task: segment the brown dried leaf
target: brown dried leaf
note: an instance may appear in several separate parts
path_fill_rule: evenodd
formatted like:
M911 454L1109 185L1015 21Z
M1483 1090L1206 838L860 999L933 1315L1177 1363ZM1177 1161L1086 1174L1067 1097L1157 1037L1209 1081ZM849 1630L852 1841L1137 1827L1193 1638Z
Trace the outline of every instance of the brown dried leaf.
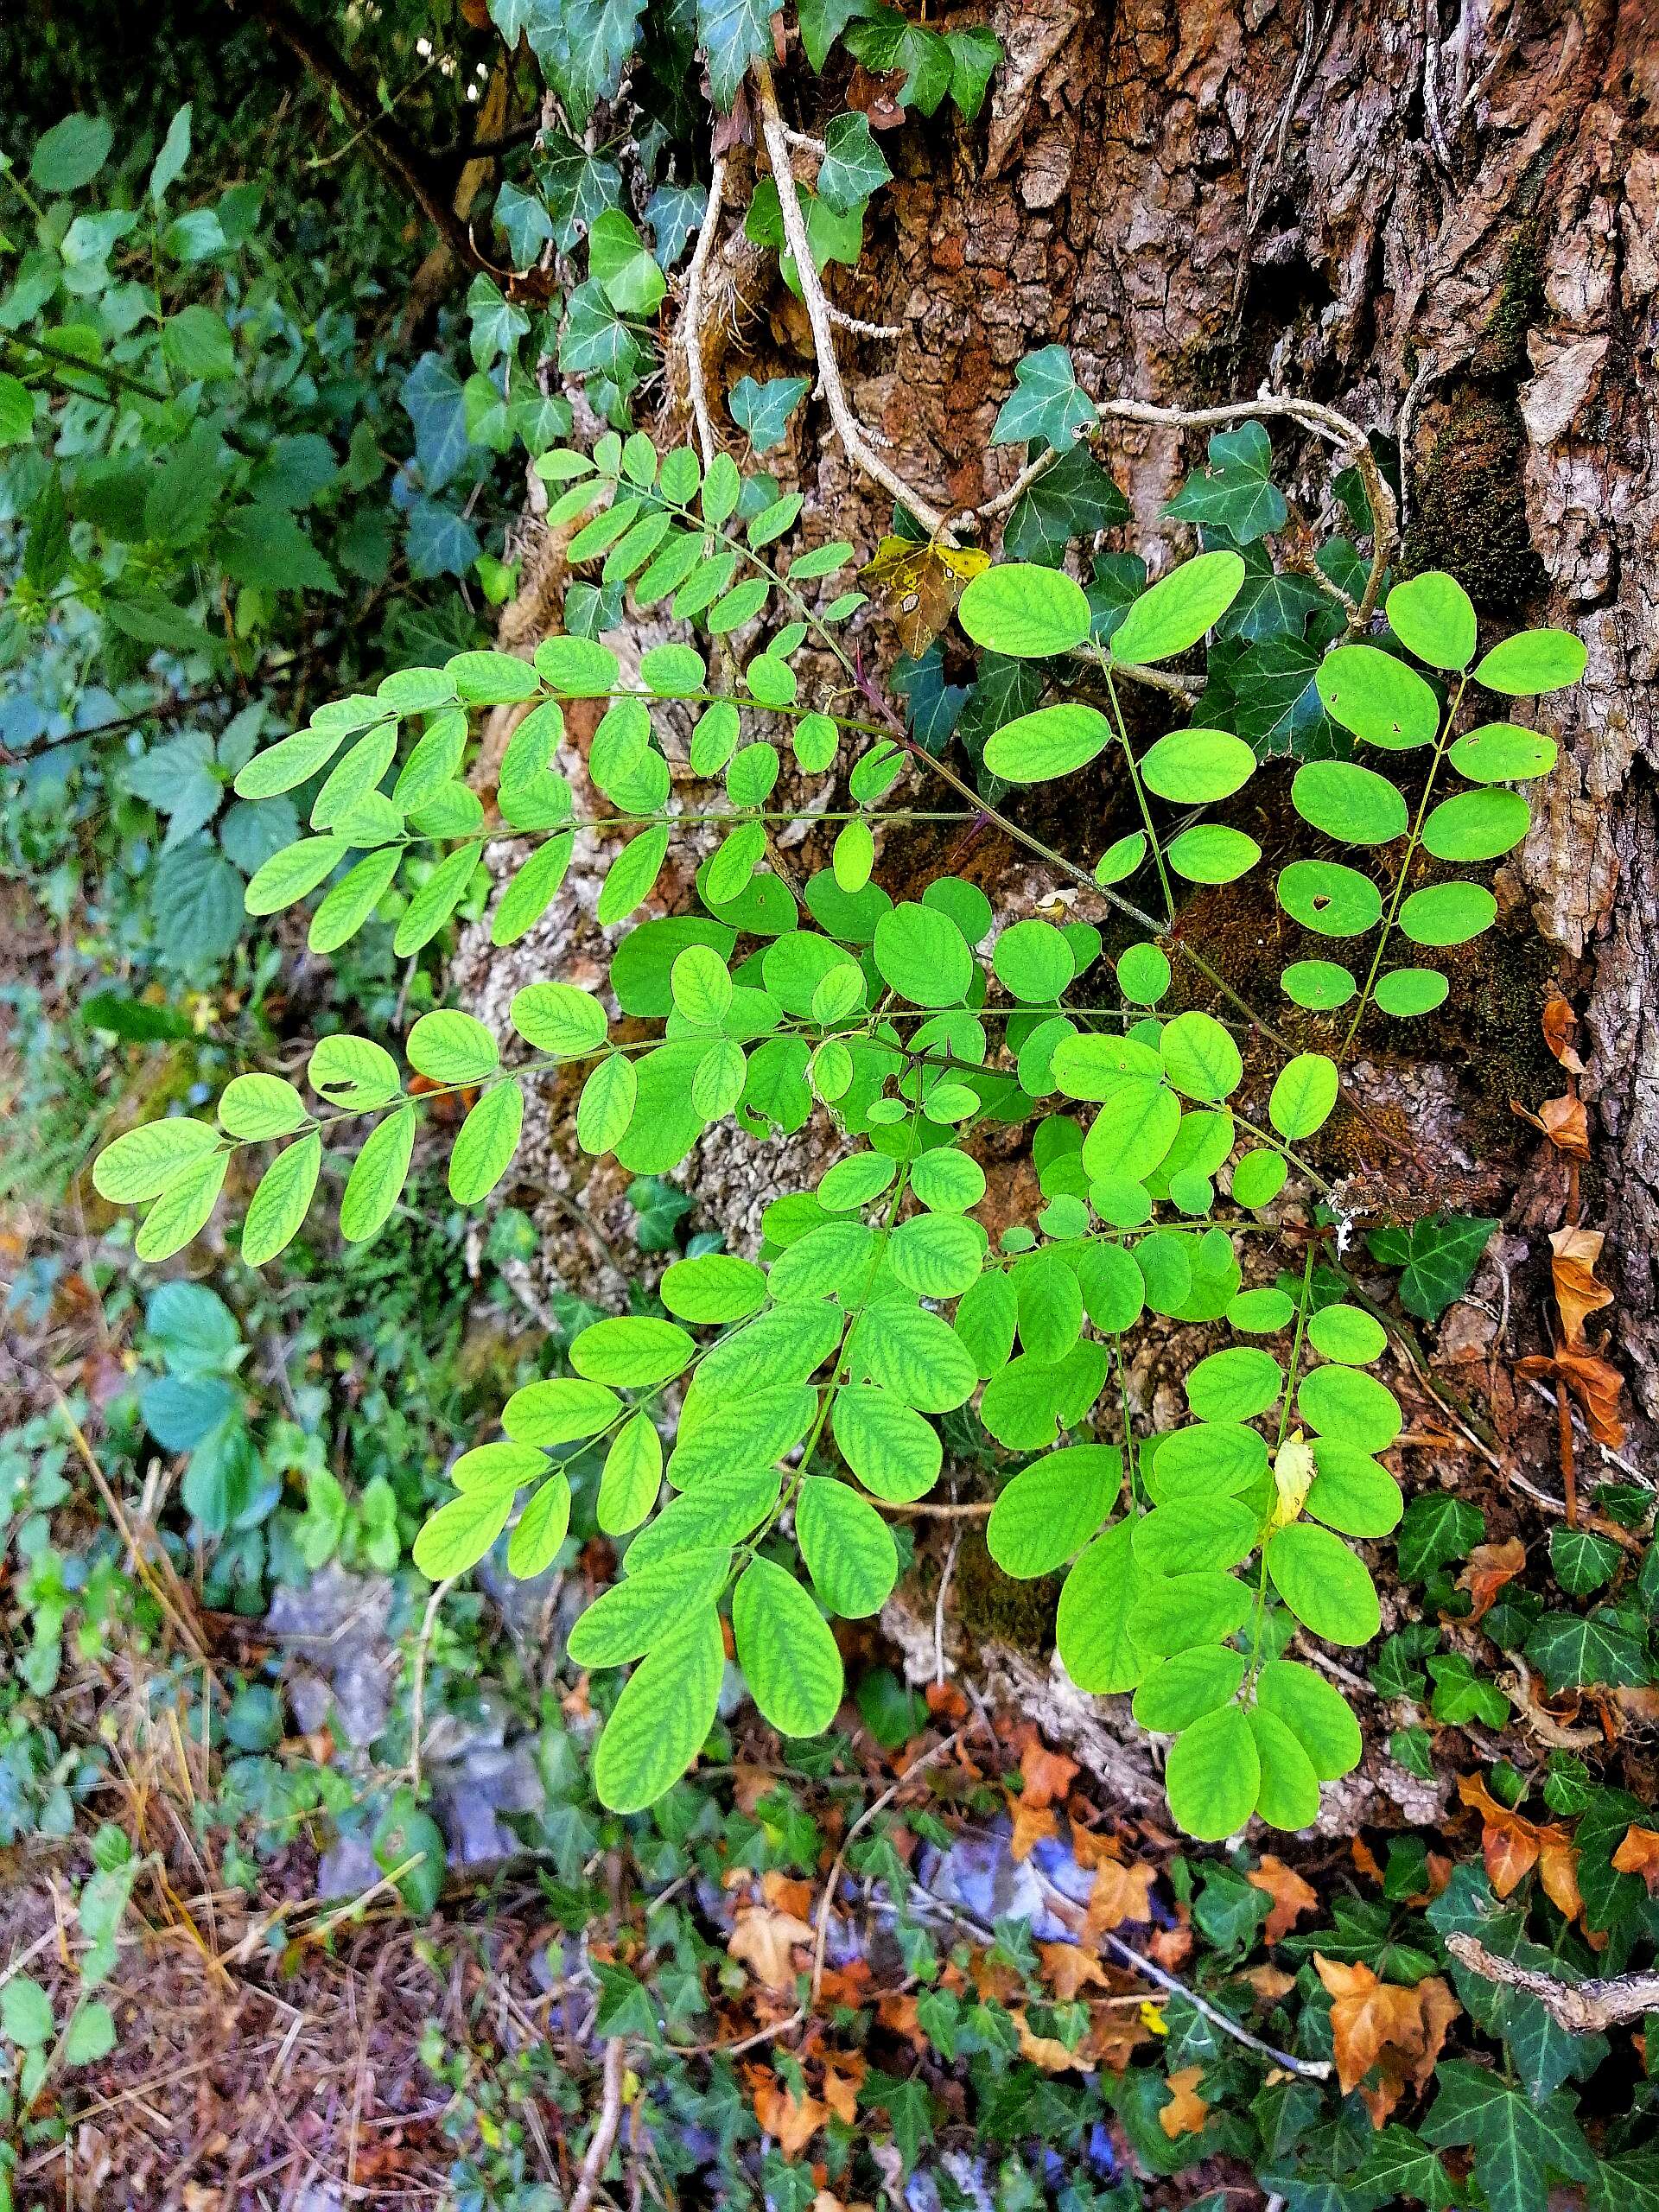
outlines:
M775 2138L786 2161L796 2159L830 2116L827 2106L810 2095L797 2099L786 2086L768 2075L754 2084L751 2069L745 2071L751 2074L755 2115L763 2130Z
M1057 1816L1050 1806L1033 1807L1022 1798L1013 1804L1013 1829L1010 1845L1011 1856L1017 1863L1025 1860L1039 1841L1056 1834L1058 1831Z
M1525 1546L1513 1535L1499 1542L1478 1545L1471 1553L1464 1570L1458 1579L1457 1588L1470 1593L1473 1602L1467 1621L1478 1623L1489 1610L1501 1590L1525 1569Z
M1614 1294L1597 1279L1594 1271L1604 1244L1604 1233L1569 1225L1551 1234L1553 1282L1567 1349L1577 1350L1585 1346L1584 1323L1588 1315L1611 1304Z
M1560 993L1552 993L1544 1007L1541 1026L1546 1045L1558 1062L1573 1075L1582 1075L1586 1070L1573 1042L1577 1028L1577 1018L1569 1002Z
M1583 1160L1590 1157L1586 1109L1582 1101L1570 1093L1546 1100L1535 1115L1512 1099L1511 1111L1542 1132L1557 1149Z
M1084 1986L1107 1986L1107 1976L1101 1961L1077 1943L1057 1942L1039 1944L1037 1948L1046 1978L1058 2003L1071 2003Z
M1111 1859L1103 1859L1096 1868L1086 1911L1085 1933L1090 1936L1116 1929L1126 1921L1144 1923L1151 1921L1150 1892L1156 1878L1156 1868L1148 1864L1128 1865Z
M741 1910L727 1946L729 1955L747 1967L765 1987L780 1993L792 1990L797 1969L792 1955L794 1946L813 1942L815 1931L808 1923L793 1915L766 1907Z
M1300 1875L1272 1853L1263 1853L1258 1868L1248 1873L1245 1879L1272 1899L1272 1909L1265 1924L1264 1936L1268 1944L1276 1943L1288 1932L1302 1912L1314 1908L1319 1904L1318 1892Z
M1522 1377L1548 1378L1567 1388L1578 1400L1592 1437L1613 1449L1620 1449L1625 1440L1624 1426L1618 1409L1624 1377L1611 1363L1594 1352L1562 1350L1554 1356L1530 1356L1517 1362L1516 1373Z
M1421 2063L1434 2037L1443 2040L1445 2024L1440 1999L1435 1999L1433 2019L1425 2017L1424 1984L1414 1989L1382 1983L1368 1966L1335 1962L1316 1952L1313 1961L1324 1986L1332 1997L1332 2020L1333 2047L1340 2085L1344 2094L1357 2088L1374 2065L1381 2065L1386 2083L1391 2073L1395 2085L1387 2107L1390 2109L1408 2067Z
M1185 2134L1200 2133L1206 2122L1209 2106L1197 2092L1197 2085L1204 2069L1198 2065L1176 2070L1166 2077L1172 2098L1158 2112L1159 2125L1172 2141Z
M1077 1762L1050 1751L1034 1735L1022 1748L1020 1768L1024 1783L1020 1802L1034 1809L1047 1807L1065 1797L1080 1769Z
M1650 1897L1659 1894L1659 1831L1632 1824L1628 1829L1611 1862L1618 1872L1638 1874L1643 1878Z

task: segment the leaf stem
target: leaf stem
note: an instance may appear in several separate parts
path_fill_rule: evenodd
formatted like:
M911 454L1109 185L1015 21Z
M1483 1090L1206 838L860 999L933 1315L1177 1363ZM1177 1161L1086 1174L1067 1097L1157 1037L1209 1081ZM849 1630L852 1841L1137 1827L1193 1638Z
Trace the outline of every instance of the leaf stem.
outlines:
M1369 1004L1397 916L1410 868L1416 854L1430 798L1469 677L1465 674L1448 704L1408 836L1406 850L1398 870L1376 950L1357 1007L1337 1056L1338 1068L1345 1061Z

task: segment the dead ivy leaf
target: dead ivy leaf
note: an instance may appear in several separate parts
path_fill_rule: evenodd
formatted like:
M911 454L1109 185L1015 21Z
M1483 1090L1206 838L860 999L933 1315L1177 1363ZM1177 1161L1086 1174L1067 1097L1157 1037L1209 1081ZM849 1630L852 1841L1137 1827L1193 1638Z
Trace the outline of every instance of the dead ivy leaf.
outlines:
M762 1906L741 1910L727 1946L729 1956L744 1965L764 1986L780 1994L792 1990L797 1969L792 1955L795 1945L812 1943L816 1933L809 1923L792 1914Z
M1046 2073L1057 2074L1075 2069L1081 2071L1087 2063L1080 2047L1075 2051L1058 2039L1038 2035L1029 2027L1024 2007L1014 2008L1014 2017L1017 2024L1020 2056Z
M1611 1862L1617 1871L1641 1875L1650 1897L1659 1894L1659 1832L1633 1824L1628 1829Z
M1246 1880L1272 1899L1272 1907L1264 1929L1264 1938L1268 1944L1277 1943L1288 1932L1302 1912L1315 1908L1319 1902L1318 1893L1304 1878L1274 1853L1263 1853L1258 1868L1246 1874Z
M1586 1071L1573 1042L1577 1029L1577 1017L1568 1001L1558 993L1551 993L1542 1014L1541 1027L1546 1045L1558 1062L1572 1074L1581 1075Z
M1109 1859L1102 1860L1096 1868L1085 1916L1084 1932L1090 1936L1116 1929L1126 1921L1144 1923L1151 1921L1150 1893L1156 1878L1156 1868L1149 1864L1129 1865Z
M810 2094L798 2099L787 2086L761 2069L744 2069L752 2088L753 2107L760 2126L776 2139L785 2160L794 2161L829 2118L828 2107Z
M1101 1961L1078 1943L1057 1942L1039 1943L1037 1947L1046 1979L1058 2003L1071 2003L1084 1986L1106 1986L1108 1977Z
M1433 1976L1412 1988L1382 1983L1368 1966L1340 1964L1316 1953L1313 1961L1323 1985L1332 1998L1332 2030L1339 2082L1344 2094L1357 2087L1376 2065L1382 2075L1381 2088L1368 2099L1375 2125L1381 2126L1408 2080L1426 2079L1443 2044L1446 2028L1460 2009L1444 1980Z
M1526 1560L1525 1548L1518 1538L1512 1536L1499 1542L1478 1545L1471 1553L1455 1586L1471 1595L1473 1605L1466 1619L1471 1624L1479 1622L1489 1610L1501 1590L1523 1571Z
M1551 1234L1553 1282L1567 1349L1575 1350L1585 1346L1584 1324L1588 1315L1611 1304L1614 1293L1597 1279L1594 1271L1604 1244L1604 1233L1569 1225Z
M1013 1829L1010 1843L1010 1854L1016 1863L1025 1861L1039 1841L1055 1835L1058 1831L1057 1817L1051 1807L1034 1808L1022 1799L1014 1802L1012 1807Z
M1492 1796L1480 1776L1461 1776L1458 1789L1464 1803L1481 1812L1483 1858L1496 1895L1506 1898L1535 1866L1547 1896L1570 1922L1580 1918L1584 1909L1577 1877L1579 1852L1567 1830L1555 1823L1532 1823Z
M825 2057L821 2098L831 2113L849 2127L855 2125L858 2088L867 2069L864 2060L856 2054L837 2054L833 2061Z
M1511 1109L1521 1118L1543 1133L1556 1149L1580 1160L1588 1160L1591 1154L1585 1103L1571 1093L1545 1101L1535 1115L1516 1100L1511 1100Z
M1580 1920L1585 1906L1578 1879L1579 1850L1564 1832L1552 1826L1540 1831L1539 1878L1546 1894L1570 1924Z
M1588 1351L1574 1351L1563 1349L1552 1356L1529 1356L1517 1363L1516 1372L1523 1378L1547 1378L1569 1389L1580 1404L1592 1437L1613 1449L1622 1448L1626 1436L1619 1408L1624 1377L1608 1359Z
M1183 2135L1200 2133L1206 2123L1209 2106L1196 2090L1204 2069L1197 2065L1177 2070L1167 2076L1167 2085L1171 2092L1170 2101L1159 2109L1158 2117L1161 2129L1168 2139L1174 2141Z
M1049 1751L1033 1733L1021 1750L1020 1769L1024 1784L1020 1801L1033 1808L1045 1808L1064 1799L1080 1770L1077 1762Z

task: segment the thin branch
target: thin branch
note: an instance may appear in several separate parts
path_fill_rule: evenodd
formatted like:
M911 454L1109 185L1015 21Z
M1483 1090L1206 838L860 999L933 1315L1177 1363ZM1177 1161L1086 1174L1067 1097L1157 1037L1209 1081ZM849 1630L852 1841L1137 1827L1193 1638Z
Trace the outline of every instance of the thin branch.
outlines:
M1516 1988L1535 1999L1557 2024L1574 2034L1602 2031L1659 2009L1659 1970L1637 1971L1613 1977L1583 1979L1574 1986L1494 1954L1471 1935L1458 1932L1446 1937L1447 1949L1469 1970L1501 1986Z
M811 329L823 397L849 460L912 513L925 528L950 542L947 512L918 493L877 453L849 403L836 357L833 319L813 259L792 168L789 132L782 119L771 68L758 58L752 65L763 133L776 184L785 238L795 264L803 301Z
M230 0L231 7L259 21L270 36L286 45L306 69L334 94L349 120L362 132L366 150L385 175L412 200L462 265L477 270L486 265L474 245L470 232L423 165L414 142L327 39L284 0Z
M1101 1930L1099 1938L1122 1965L1172 1994L1179 1996L1224 2033L1281 2069L1306 2079L1323 2081L1331 2077L1332 2062L1306 2060L1282 2051L1255 2035L1195 1990L1109 1930ZM1037 1870L1037 1878L1049 1908L1069 1924L1072 1924L1083 1909Z
M1350 620L1350 630L1356 632L1368 627L1397 537L1397 503L1377 464L1366 433L1351 418L1319 402L1268 393L1249 401L1197 409L1166 408L1134 400L1109 400L1097 403L1101 417L1180 429L1217 427L1266 416L1292 419L1348 454L1362 480L1372 516L1373 557L1366 585Z
M705 469L711 465L719 450L709 408L702 353L703 294L706 272L721 212L727 174L726 156L715 157L705 210L688 274L681 339L686 353L688 391Z
M607 2041L604 2060L602 2103L569 2202L569 2212L589 2212L604 2168L614 2145L620 2122L626 2068L626 2042L620 2037Z

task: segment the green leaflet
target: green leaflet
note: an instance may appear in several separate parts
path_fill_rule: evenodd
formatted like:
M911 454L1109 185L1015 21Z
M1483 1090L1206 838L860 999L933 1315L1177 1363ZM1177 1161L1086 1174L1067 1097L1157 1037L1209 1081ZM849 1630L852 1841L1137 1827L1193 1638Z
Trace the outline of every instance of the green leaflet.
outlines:
M1184 1831L1201 1841L1220 1841L1243 1827L1255 1808L1262 1775L1255 1737L1245 1713L1237 1705L1227 1705L1204 1715L1181 1732L1166 1758L1165 1778L1171 1811Z
M1128 1615L1150 1580L1134 1557L1132 1520L1116 1522L1084 1551L1071 1567L1061 1592L1056 1629L1057 1647L1066 1670L1079 1688L1096 1694L1114 1694L1135 1688L1146 1664L1128 1630Z
M564 1541L569 1528L571 1498L569 1479L561 1472L551 1475L532 1495L525 1505L509 1541L506 1564L511 1573L522 1579L533 1579L551 1566Z
M450 1160L448 1183L451 1196L462 1205L476 1205L493 1191L510 1167L519 1141L524 1106L523 1090L516 1078L486 1090L469 1112L456 1139Z
M942 1462L942 1446L937 1432L919 1414L885 1389L849 1384L836 1392L830 1416L831 1433L849 1468L872 1493L895 1503L909 1503L924 1496L936 1483Z
M957 607L957 618L969 638L992 652L1018 658L1040 658L1067 652L1089 634L1090 611L1081 588L1063 571L1031 563L1007 563L984 570L969 582Z
M955 1332L938 1316L918 1308L885 1303L866 1310L855 1322L848 1349L849 1367L886 1390L902 1403L925 1413L952 1411L970 1395L978 1380L972 1360Z
M410 1164L416 1128L416 1115L413 1104L405 1104L375 1126L353 1161L341 1200L340 1230L346 1242L364 1242L374 1236L389 1218L403 1191Z
M878 1514L848 1484L819 1476L804 1479L797 1495L795 1510L796 1532L804 1560L823 1602L831 1613L848 1618L865 1618L878 1612L898 1580L898 1555L892 1533Z
M1122 1484L1122 1455L1116 1447L1084 1444L1059 1450L1014 1476L997 1498L987 1526L986 1541L993 1559L1009 1575L1027 1579L1049 1573L1081 1549L1098 1529L1119 1496Z
M1363 1564L1336 1535L1304 1520L1280 1529L1268 1542L1265 1556L1272 1583L1293 1614L1315 1634L1328 1641L1351 1647L1366 1643L1379 1631L1380 1612L1376 1593Z
M718 1616L710 1604L663 1636L628 1681L605 1726L594 1755L593 1777L597 1796L611 1810L624 1814L642 1809L671 1789L696 1757L715 1721L724 1667L724 1649Z
M584 1668L609 1667L625 1663L657 1647L688 1619L710 1607L726 1585L730 1554L721 1548L677 1554L672 1560L642 1567L601 1594L571 1627L566 1649L572 1663Z
M322 1140L315 1131L283 1149L266 1171L250 1203L244 1226L241 1249L244 1260L250 1266L262 1266L282 1251L296 1235L304 1220L321 1168Z
M219 1149L219 1134L210 1122L180 1116L148 1122L118 1137L99 1154L93 1165L92 1181L99 1194L113 1204L140 1203L156 1198L188 1168L200 1166L204 1156Z
M633 1414L617 1433L607 1453L595 1506L596 1522L603 1534L613 1535L628 1533L644 1521L659 1495L663 1462L662 1441L650 1414L643 1410Z
M659 1384L681 1373L696 1348L691 1337L675 1323L633 1316L597 1321L581 1332L571 1343L569 1357L578 1376L591 1382L616 1386L641 1388Z
M732 1622L738 1661L762 1715L786 1736L804 1737L820 1734L834 1719L844 1688L842 1663L833 1635L810 1597L795 1579L767 1559L755 1558L740 1578L733 1597Z

